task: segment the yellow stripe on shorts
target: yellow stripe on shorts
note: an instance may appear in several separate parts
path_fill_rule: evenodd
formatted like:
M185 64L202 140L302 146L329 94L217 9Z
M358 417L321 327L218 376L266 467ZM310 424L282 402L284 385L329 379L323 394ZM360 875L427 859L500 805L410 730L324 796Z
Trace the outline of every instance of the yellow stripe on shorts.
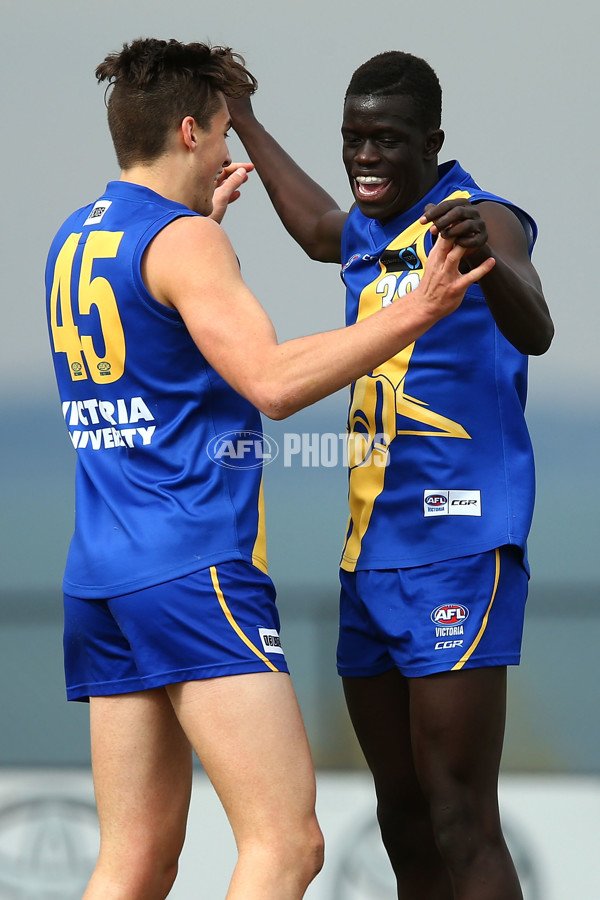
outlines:
M275 672L279 671L258 648L252 642L245 634L235 620L226 602L219 583L217 571L215 566L211 566L210 570L213 587L220 605L230 625L243 642L252 650L255 655L263 661L268 668Z
M479 631L475 639L462 658L452 669L453 671L461 669L471 656L477 647L486 629L490 612L494 602L500 575L500 553L498 547L495 551L495 576L493 589L491 599L485 614Z

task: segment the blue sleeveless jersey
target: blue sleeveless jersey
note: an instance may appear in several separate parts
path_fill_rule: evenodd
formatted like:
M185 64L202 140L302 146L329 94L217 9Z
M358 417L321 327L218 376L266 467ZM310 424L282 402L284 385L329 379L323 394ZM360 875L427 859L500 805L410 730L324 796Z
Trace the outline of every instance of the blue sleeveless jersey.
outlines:
M243 559L266 571L266 561L260 461L248 466L235 451L241 440L243 449L261 440L261 419L257 410L226 383L199 352L177 311L156 302L146 289L140 271L142 256L152 238L175 218L196 214L140 185L111 181L101 199L69 216L51 245L46 268L47 310L51 345L64 418L77 454L75 531L70 544L64 579L64 591L83 598L110 597L147 587L228 560Z
M408 567L478 553L511 543L524 549L533 514L534 476L532 449L524 417L528 358L515 349L498 330L478 284L468 290L461 306L403 351L351 386L349 418L349 492L350 516L341 565L346 570ZM441 165L437 185L411 209L385 224L364 216L356 207L349 213L342 239L342 275L347 291L347 325L360 320L417 288L433 241L428 226L418 223L426 204L459 197L500 202L512 209L525 227L531 251L538 231L532 219L512 203L482 190L455 161Z

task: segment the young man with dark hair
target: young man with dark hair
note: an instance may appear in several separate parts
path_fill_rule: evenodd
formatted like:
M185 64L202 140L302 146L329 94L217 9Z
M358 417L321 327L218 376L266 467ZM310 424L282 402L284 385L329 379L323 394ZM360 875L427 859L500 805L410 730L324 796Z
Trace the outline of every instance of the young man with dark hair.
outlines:
M242 280L236 255L218 222L248 176L245 168L231 164L226 141L229 118L225 98L249 95L257 85L239 57L226 48L140 38L109 57L97 69L98 80L109 81L108 118L122 173L96 201L73 213L60 228L50 248L46 272L48 324L64 418L77 453L76 518L64 579L66 681L69 700L89 701L94 782L101 830L100 854L84 900L163 900L171 890L185 833L194 749L221 799L234 833L239 854L227 900L299 900L322 864L322 837L315 815L314 773L302 721L280 643L274 588L267 575L261 469L217 465L214 449L222 438L261 437L260 411L280 419L336 390L377 366L458 306L467 287L495 264L489 259L474 273L459 273L464 250L442 240L423 284L404 302L350 328L279 343L267 315Z
M355 201L348 214L295 164L255 118L249 99L229 103L233 123L288 231L314 260L342 263L347 324L363 323L407 298L422 284L441 236L466 249L465 271L493 255L497 265L468 289L462 306L351 386L349 418L349 523L341 561L341 602L338 664L353 725L374 778L382 837L396 875L399 897L414 900L521 900L520 884L502 834L498 809L497 784L504 732L507 665L519 662L528 577L526 542L532 515L534 487L533 460L524 414L528 354L543 354L552 340L553 326L530 255L537 231L532 218L513 203L480 188L456 161L437 166L444 138L441 128L441 91L436 74L426 62L410 54L392 51L375 56L354 73L345 98L342 125L343 159Z

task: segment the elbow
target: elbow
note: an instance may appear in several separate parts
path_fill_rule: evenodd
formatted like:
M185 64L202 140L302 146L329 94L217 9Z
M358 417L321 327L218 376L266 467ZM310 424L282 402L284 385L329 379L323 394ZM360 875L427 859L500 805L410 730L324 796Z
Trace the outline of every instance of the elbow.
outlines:
M283 364L279 353L272 354L266 349L261 353L261 357L256 367L250 367L245 371L243 381L237 387L238 391L266 417L275 421L281 421L292 415L308 403L301 379L294 379Z
M550 316L544 316L536 325L517 329L512 328L504 330L500 329L509 342L522 354L528 356L540 356L547 352L552 342L554 335L554 326Z
M548 320L546 327L542 329L535 335L535 339L530 341L530 346L526 349L520 350L530 356L540 356L546 353L550 347L554 336L554 326L551 320Z
M340 251L332 248L325 247L321 241L317 243L308 243L303 246L305 252L311 260L323 263L340 263Z
M253 400L254 404L264 416L275 421L281 421L289 417L299 410L301 406L291 395L277 386L273 388L262 390Z
M268 403L264 403L259 406L260 412L270 419L276 421L281 421L287 418L291 413L287 411L284 405L275 400L275 401Z

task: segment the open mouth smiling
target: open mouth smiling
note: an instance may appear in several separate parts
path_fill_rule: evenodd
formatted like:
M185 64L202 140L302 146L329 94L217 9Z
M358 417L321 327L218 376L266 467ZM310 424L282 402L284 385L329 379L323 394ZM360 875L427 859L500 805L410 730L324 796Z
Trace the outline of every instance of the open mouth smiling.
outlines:
M359 175L354 177L355 190L356 196L362 200L369 201L374 201L379 199L390 185L391 180L379 176L369 175Z

